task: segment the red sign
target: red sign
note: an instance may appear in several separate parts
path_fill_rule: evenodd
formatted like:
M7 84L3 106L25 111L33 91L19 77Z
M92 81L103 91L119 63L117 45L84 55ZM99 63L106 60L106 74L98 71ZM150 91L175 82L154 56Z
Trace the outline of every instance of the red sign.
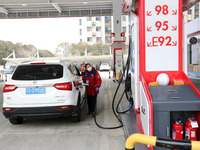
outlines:
M115 37L115 33L111 33L111 37Z
M121 35L121 37L125 37L125 32L122 32Z

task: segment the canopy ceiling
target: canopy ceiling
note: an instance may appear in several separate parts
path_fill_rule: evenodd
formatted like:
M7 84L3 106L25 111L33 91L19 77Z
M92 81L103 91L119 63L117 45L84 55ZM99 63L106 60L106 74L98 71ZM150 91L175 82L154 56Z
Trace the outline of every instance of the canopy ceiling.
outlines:
M46 17L44 18L55 17L68 17L89 16L108 15L112 15L113 5L113 0L0 0L0 18L41 18Z

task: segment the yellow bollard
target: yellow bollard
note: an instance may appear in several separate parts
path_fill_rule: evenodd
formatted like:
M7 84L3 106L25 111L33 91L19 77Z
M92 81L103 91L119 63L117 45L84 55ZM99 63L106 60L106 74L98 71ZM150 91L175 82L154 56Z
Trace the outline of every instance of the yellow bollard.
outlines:
M120 72L117 72L117 80L119 80L120 76Z
M126 150L134 150L136 142L137 143L138 143L150 145L155 146L156 144L156 137L144 135L145 134L142 134L136 133L128 137L127 142L126 140L126 144L125 146Z
M137 133L128 137L128 138L126 142L125 149L128 150L135 150L135 143L139 143L153 146L166 148L177 149L181 149L196 150L200 150L200 141L181 140L177 140L164 138L160 138L155 136L150 136L142 134Z

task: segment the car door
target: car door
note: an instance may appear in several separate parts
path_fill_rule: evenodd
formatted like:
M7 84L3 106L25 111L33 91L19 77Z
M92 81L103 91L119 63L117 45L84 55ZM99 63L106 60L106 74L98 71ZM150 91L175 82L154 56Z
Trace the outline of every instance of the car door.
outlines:
M75 77L75 81L81 82L82 84L82 76L79 71L77 67L75 65L71 64L69 67L69 69ZM85 100L83 99L85 95L85 87L83 86L79 86L79 87L78 91L79 90L81 94L81 101Z
M81 75L79 70L78 69L74 64L73 66L74 70L77 81L82 82L80 83L84 82L82 80L82 75ZM81 96L82 98L85 94L85 87L84 86L80 86L79 90L81 91Z

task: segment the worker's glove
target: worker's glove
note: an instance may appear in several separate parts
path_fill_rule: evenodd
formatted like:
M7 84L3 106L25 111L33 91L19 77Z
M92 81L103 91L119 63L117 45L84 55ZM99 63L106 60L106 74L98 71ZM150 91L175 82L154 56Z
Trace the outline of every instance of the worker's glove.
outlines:
M99 87L96 87L96 92L98 92L99 91Z

